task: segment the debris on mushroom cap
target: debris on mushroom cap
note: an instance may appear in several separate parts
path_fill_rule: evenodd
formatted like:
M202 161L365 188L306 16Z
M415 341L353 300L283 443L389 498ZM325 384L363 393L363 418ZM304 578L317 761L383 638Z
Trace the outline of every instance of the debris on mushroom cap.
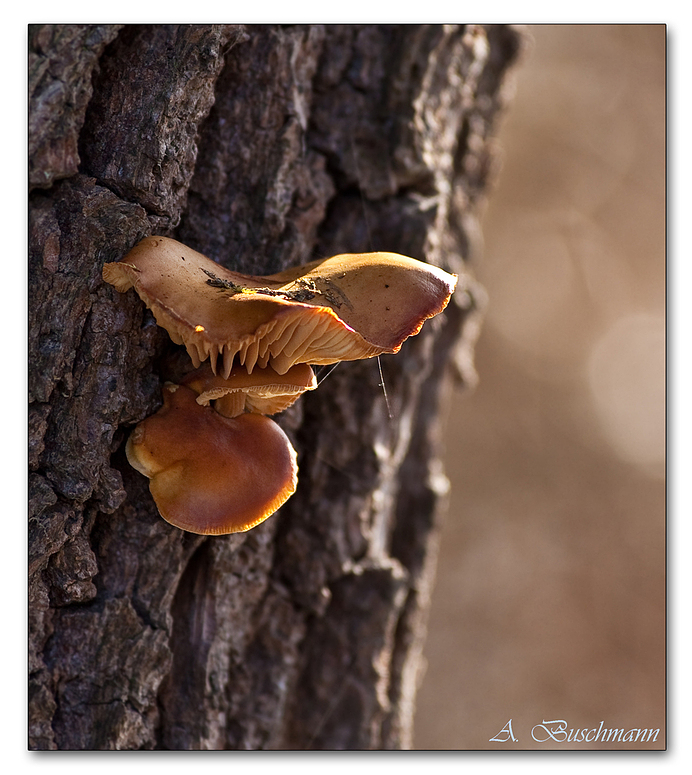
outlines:
M296 364L283 375L279 374L270 366L263 368L256 367L251 374L243 367L238 364L234 365L228 378L213 374L210 364L206 363L188 375L180 383L197 392L197 403L201 405L209 405L210 401L214 401L214 409L227 417L235 417L245 411L267 415L271 415L283 411L294 403L301 394L307 390L313 390L318 386L315 376L309 364Z
M128 440L126 451L130 465L150 479L150 490L162 517L174 526L193 533L212 535L246 531L268 518L294 493L297 485L296 453L287 437L273 420L258 414L247 414L231 419L222 416L211 408L197 403L197 394L188 387L167 383L164 389L164 405L157 413L138 424Z
M105 264L102 277L123 293L133 286L176 344L184 344L196 368L209 357L213 372L229 377L235 357L251 373L255 366L272 366L281 375L297 363L327 364L397 352L406 338L419 332L425 320L443 311L456 285L457 277L427 263L393 253L344 254L317 261L266 277L250 276L232 272L173 239L149 236L140 242L120 262Z

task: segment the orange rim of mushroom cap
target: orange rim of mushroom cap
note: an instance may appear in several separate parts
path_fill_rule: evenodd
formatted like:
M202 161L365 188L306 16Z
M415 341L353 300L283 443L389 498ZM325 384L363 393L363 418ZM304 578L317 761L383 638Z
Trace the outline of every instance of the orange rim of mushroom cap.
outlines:
M304 391L316 389L317 383L313 370L308 364L295 364L284 374L278 374L270 365L263 368L256 367L251 374L241 365L235 364L227 378L213 374L210 364L205 363L198 369L188 374L180 383L197 393L197 404L208 405L214 400L214 409L226 417L232 418L246 412L272 415L285 410L295 402Z
M164 387L164 405L157 413L139 423L128 440L126 451L130 465L150 479L150 490L162 517L172 525L192 533L214 535L247 531L271 516L295 491L297 484L296 453L284 432L270 418L257 414L244 414L232 419L224 417L211 408L197 403L197 394L188 387L167 383Z
M415 259L391 253L342 254L265 277L250 276L232 272L173 239L149 236L136 245L122 261L104 265L103 278L123 293L133 287L176 344L184 344L196 368L209 357L213 372L229 377L235 358L251 373L257 364L262 368L270 365L281 375L297 363L328 364L343 360L354 360L398 351L405 339L417 333L427 319L443 311L456 285L457 276Z

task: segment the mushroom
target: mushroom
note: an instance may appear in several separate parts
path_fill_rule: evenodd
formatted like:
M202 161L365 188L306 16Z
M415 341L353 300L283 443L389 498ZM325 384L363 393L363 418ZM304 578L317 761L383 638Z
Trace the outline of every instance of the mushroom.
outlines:
M274 421L260 414L242 414L232 419L222 416L211 407L199 405L195 391L189 387L166 383L163 392L164 404L160 410L137 425L126 445L127 458L133 467L150 479L150 490L162 517L172 525L192 533L214 535L246 531L268 518L295 492L297 481L296 453L286 435Z
M310 366L306 364L296 364L283 375L279 374L270 366L262 368L256 367L251 374L243 367L238 364L234 365L229 376L225 378L219 375L214 375L209 364L205 363L202 367L188 374L181 383L198 394L196 400L199 405L209 405L210 401L214 401L214 410L229 418L235 417L246 411L266 415L272 415L285 410L297 400L304 391L316 389L318 383Z
M406 338L419 332L425 320L443 311L456 285L457 277L431 265L393 253L342 254L264 277L243 275L228 270L177 241L162 237L148 237L136 245L121 261L104 265L103 278L121 292L134 288L176 344L184 344L196 368L209 357L212 371L229 378L235 358L249 371L270 365L281 375L298 363L326 364L397 352Z

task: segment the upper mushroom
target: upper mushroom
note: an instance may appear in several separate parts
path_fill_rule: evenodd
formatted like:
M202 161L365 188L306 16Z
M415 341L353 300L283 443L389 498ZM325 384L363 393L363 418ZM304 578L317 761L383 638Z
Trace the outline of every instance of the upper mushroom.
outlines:
M184 344L196 368L209 357L212 370L229 377L236 357L250 374L256 366L272 366L278 374L284 374L296 363L328 364L343 360L353 360L398 351L405 339L418 332L426 319L443 311L456 285L457 276L420 261L393 253L343 254L263 277L243 275L228 270L177 241L162 237L148 237L141 241L120 262L105 264L102 277L122 292L134 288L176 344Z

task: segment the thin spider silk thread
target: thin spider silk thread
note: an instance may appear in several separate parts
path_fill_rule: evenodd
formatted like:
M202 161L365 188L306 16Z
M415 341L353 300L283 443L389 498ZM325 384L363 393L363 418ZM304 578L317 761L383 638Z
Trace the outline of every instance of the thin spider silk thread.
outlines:
M350 138L354 165L361 202L362 210L368 245L371 252L373 251L373 245L371 232L367 213L367 209L361 183L362 179L358 162L355 142L352 134ZM387 409L389 420L393 419L393 417L382 370L380 357L378 354L377 361L380 379L379 385L382 389Z

